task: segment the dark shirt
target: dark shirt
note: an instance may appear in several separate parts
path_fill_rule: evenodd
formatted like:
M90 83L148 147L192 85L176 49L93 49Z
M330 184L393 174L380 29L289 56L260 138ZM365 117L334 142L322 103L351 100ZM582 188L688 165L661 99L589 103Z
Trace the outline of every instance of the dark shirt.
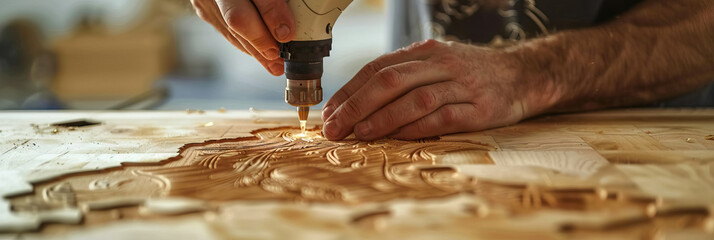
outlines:
M490 43L496 35L503 39L522 40L565 29L573 29L592 26L609 21L635 6L643 0L519 0L511 1L511 5L503 9L487 9L479 5L477 0L430 0L430 6L432 19L437 37L442 37L449 40L455 40L474 43Z
M477 5L480 0L429 0L429 7L431 12L432 30L435 38L462 42L487 44L508 41L518 42L560 30L581 28L593 26L610 21L622 14L635 7L644 0L516 0L510 1L509 6L504 9L492 9L488 10ZM661 107L714 107L714 83L710 83L697 90L668 100L655 103L650 106Z

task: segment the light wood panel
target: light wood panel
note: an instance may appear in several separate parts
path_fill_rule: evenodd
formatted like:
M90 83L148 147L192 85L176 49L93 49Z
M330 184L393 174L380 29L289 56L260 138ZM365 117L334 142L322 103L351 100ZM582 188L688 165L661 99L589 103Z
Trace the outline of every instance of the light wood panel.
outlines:
M659 235L678 235L711 238L714 206L714 141L706 138L714 133L714 109L678 109L662 110L632 109L542 117L511 126L474 133L463 133L444 136L441 141L487 144L491 150L448 151L439 153L432 166L419 165L396 169L403 172L426 170L475 184L476 189L447 197L421 200L407 198L380 202L365 202L358 204L338 204L274 201L240 201L206 202L189 199L156 198L139 199L143 204L138 207L86 213L79 211L49 212L33 215L19 215L12 211L7 199L0 200L0 233L8 237L20 236L7 229L32 229L44 221L77 221L82 217L89 219L108 219L98 225L48 224L40 232L20 233L24 237L102 238L107 236L136 237L138 232L169 239L191 236L204 239L233 238L269 239L299 238L384 239L422 237L461 239L564 239L569 237L635 239L650 238L655 228ZM297 125L295 113L278 111L225 111L208 110L201 113L195 111L154 112L0 112L0 194L9 195L32 190L32 183L71 173L116 167L125 162L156 162L175 156L180 146L214 139L250 137L255 129ZM70 129L50 127L50 123L83 118L101 121L100 125ZM309 125L320 125L319 112L312 112ZM375 184L374 189L393 189L385 184ZM112 220L124 215L128 220ZM456 170L440 172L443 167Z

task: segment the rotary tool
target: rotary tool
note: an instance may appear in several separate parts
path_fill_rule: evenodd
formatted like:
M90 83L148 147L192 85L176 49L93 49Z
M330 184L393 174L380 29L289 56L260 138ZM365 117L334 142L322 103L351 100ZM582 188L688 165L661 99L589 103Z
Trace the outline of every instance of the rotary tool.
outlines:
M307 120L310 107L319 104L322 100L321 80L323 72L323 58L329 56L332 43L332 29L337 19L344 9L350 4L353 0L288 0L288 4L295 17L297 27L296 36L292 41L280 44L280 57L284 59L287 84L285 90L285 102L297 108L298 116L303 130Z

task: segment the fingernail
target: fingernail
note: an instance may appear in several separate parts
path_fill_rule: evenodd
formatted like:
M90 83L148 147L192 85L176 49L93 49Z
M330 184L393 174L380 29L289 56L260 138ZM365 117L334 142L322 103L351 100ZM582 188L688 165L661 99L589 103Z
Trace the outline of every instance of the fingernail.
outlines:
M333 139L337 137L340 131L338 122L334 120L332 120L327 122L326 122L323 129L323 132L326 138L331 139Z
M278 58L279 57L279 53L277 49L273 48L271 48L263 52L263 56L268 59L270 60L274 60Z
M358 138L368 138L370 133L371 133L372 129L371 124L367 121L365 121L358 124L357 124L355 132L359 134Z
M287 25L281 24L283 25L278 26L275 31L278 40L285 40L288 36L290 34L290 30Z
M283 65L278 63L273 63L269 65L269 67L271 72L276 75L280 75L282 73L283 69Z
M331 105L327 106L326 105L322 112L322 120L325 121L331 116L334 111L335 108Z

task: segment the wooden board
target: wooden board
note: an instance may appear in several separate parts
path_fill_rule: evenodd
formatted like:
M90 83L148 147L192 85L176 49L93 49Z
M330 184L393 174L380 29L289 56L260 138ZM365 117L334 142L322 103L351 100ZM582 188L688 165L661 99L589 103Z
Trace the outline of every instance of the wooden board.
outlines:
M292 200L247 200L238 198L218 201L167 194L137 199L141 203L91 212L75 209L19 211L16 198L8 197L0 200L0 235L10 237L33 237L102 238L108 236L166 238L238 238L261 239L307 238L350 239L375 238L536 239L593 238L638 239L656 237L691 239L712 239L714 228L714 124L714 110L654 110L634 109L543 117L507 127L474 133L462 133L442 137L437 144L452 147L443 151L420 151L429 164L417 163L393 169L399 173L416 170L429 188L415 196L413 191L400 195L378 195L372 200L325 202L305 197ZM0 195L11 196L30 192L44 182L62 182L57 177L70 173L107 174L96 170L117 167L126 162L157 162L177 156L179 148L189 143L200 143L210 140L252 137L251 132L257 129L298 126L294 112L270 111L211 111L143 112L0 112ZM100 125L74 128L53 127L48 124L75 119L99 120ZM395 191L388 181L383 184L376 181L371 188L387 192ZM430 178L431 174L440 174L445 168L449 181L459 178L459 182L440 182L442 178ZM319 126L318 112L312 112L309 124ZM458 143L477 143L484 148L458 147ZM417 148L433 144L428 142L414 142ZM363 143L369 146L394 143ZM349 177L358 180L360 174ZM335 180L341 175L329 175Z

